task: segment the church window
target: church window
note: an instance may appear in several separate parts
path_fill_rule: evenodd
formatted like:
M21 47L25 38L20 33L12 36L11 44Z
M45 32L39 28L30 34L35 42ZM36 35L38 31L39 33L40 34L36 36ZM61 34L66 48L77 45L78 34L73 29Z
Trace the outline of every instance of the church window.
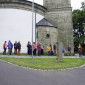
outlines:
M50 38L50 34L46 34L46 38Z

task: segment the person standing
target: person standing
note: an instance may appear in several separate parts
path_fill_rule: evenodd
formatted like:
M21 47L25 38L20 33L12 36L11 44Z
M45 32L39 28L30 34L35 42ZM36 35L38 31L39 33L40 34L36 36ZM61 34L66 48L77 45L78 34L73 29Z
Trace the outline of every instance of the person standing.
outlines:
M44 47L42 43L41 45L41 55L45 54L44 53Z
M15 41L14 46L14 53L16 56L17 52L17 41Z
M79 43L78 51L79 49L79 57L82 57L82 47Z
M3 45L3 50L4 48L3 55L6 55L7 43L6 45L7 41L5 41Z
M56 44L54 44L53 46L54 52L55 57L56 55Z
M11 50L10 55L12 54L13 45L11 41L11 46L12 46Z
M71 46L69 44L68 49L68 56L71 56Z
M8 46L8 55L11 55L13 45L12 47L12 44L10 40L9 39Z
M41 54L41 46L39 42L37 47L38 51L38 56L42 55Z
M62 56L64 56L65 50L64 46L62 49Z
M51 49L49 45L47 47L48 57L50 55L50 51Z
M17 54L20 55L21 45L20 40L17 44L17 48L18 50Z
M34 48L33 53L36 57L36 52L37 48L35 41L33 46Z
M32 47L30 42L28 42L27 46L28 50L27 51L28 55L32 55Z
M53 55L52 45L50 43L50 55Z
M30 51L29 45L30 45L28 41L27 46L27 53L29 56L29 49Z

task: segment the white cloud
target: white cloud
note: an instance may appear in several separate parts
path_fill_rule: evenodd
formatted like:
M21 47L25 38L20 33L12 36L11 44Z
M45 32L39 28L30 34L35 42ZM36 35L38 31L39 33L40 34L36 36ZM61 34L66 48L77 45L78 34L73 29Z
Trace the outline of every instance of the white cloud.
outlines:
M71 0L71 5L73 9L80 9L81 6L81 2L84 1L85 1L85 0Z

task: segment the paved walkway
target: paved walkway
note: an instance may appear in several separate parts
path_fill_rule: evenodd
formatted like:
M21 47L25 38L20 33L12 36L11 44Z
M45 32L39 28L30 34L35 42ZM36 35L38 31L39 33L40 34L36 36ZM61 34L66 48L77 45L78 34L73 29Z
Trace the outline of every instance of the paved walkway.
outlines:
M38 70L34 70L27 68L20 67L15 65L10 64L1 60L0 61L0 85L85 85L85 66L78 68L65 70L57 71L46 71ZM20 56L10 55L12 56L4 55L0 55L0 57L10 57L25 58L31 58L31 56ZM56 58L56 56L36 56L36 58ZM81 57L75 56L64 56L64 58L79 58ZM85 58L85 56L82 57Z
M22 58L31 58L32 56L23 56L13 55L7 56L9 55L0 55L0 57L9 57ZM33 56L35 58L56 58L56 56ZM65 56L62 58L81 58L78 56ZM85 58L85 56L81 57L84 58Z
M82 68L71 69L59 71L44 71L34 70L26 68L21 67L7 63L0 60L0 85L85 85L85 66L81 67Z

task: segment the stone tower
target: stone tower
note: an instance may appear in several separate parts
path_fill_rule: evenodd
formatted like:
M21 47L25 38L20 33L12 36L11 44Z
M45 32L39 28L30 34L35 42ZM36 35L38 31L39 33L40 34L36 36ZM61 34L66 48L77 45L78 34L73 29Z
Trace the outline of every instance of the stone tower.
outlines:
M43 0L44 5L48 10L45 14L45 18L46 18L58 27L58 32L59 36L58 34L58 40L62 42L63 42L63 46L64 46L66 50L66 54L67 52L68 45L70 45L72 49L72 53L74 53L74 49L73 45L74 47L73 42L73 32L72 28L73 30L72 18L72 14L71 1L69 0Z
M57 8L66 7L71 7L71 1L69 0L43 0L44 2L44 6L49 9Z

